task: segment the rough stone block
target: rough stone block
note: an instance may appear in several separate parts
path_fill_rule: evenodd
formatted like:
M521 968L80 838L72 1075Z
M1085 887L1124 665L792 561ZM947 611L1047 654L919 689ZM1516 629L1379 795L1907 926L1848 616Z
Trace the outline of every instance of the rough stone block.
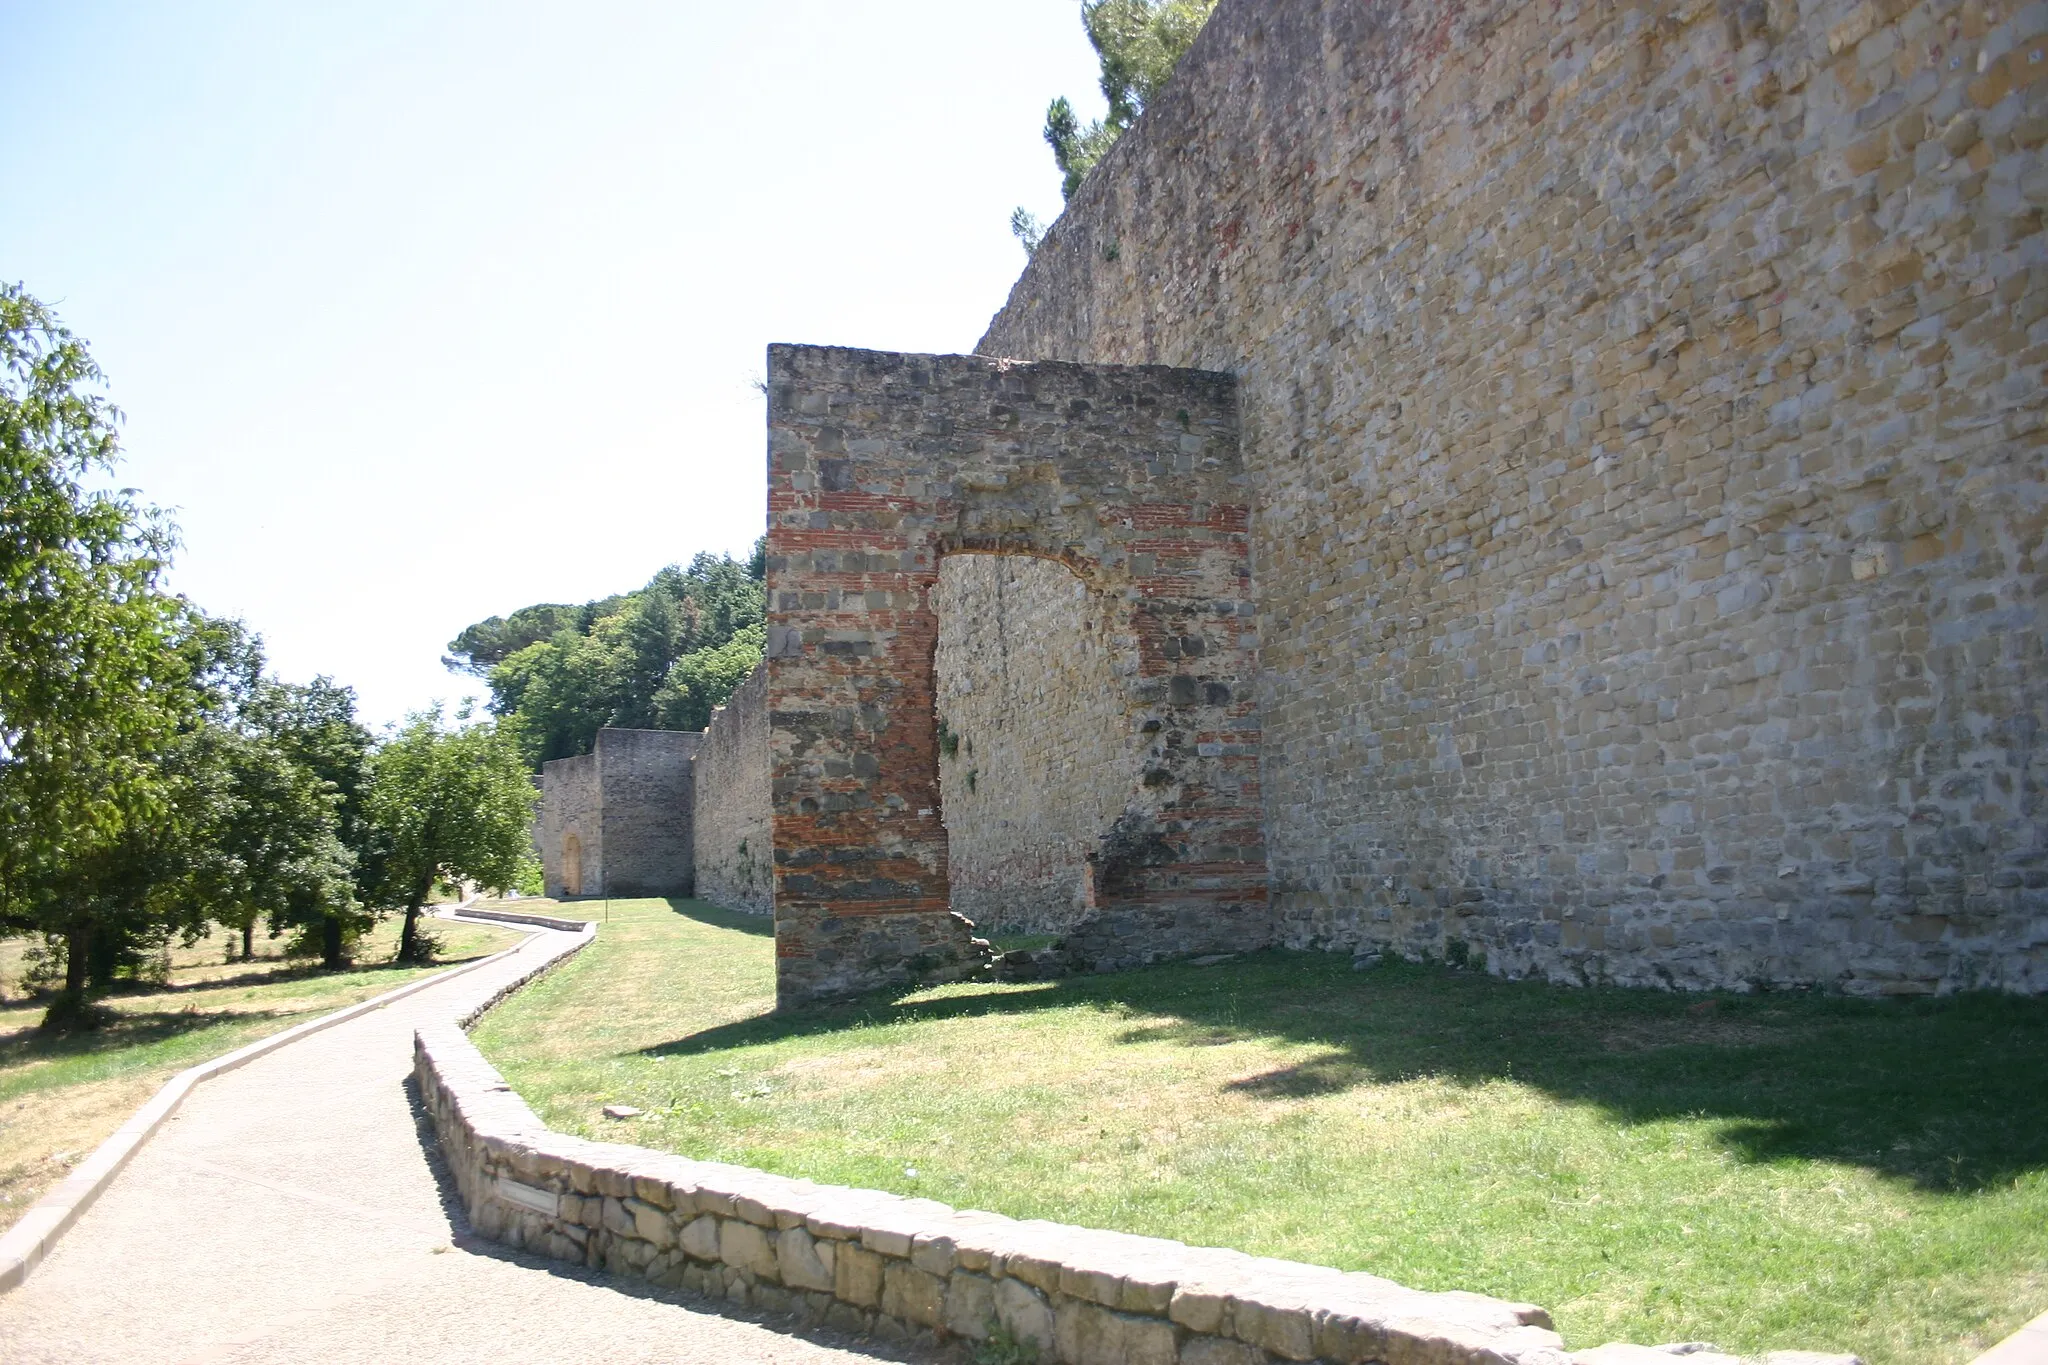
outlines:
M783 1284L805 1290L828 1291L834 1287L834 1277L831 1269L818 1254L816 1242L804 1228L791 1228L777 1233L776 1249L780 1278Z
M710 1214L702 1214L683 1227L679 1240L682 1249L689 1255L702 1261L715 1261L720 1259L720 1243L719 1220Z
M1016 1338L1035 1342L1042 1353L1052 1352L1056 1347L1054 1315L1045 1298L1030 1286L1017 1279L1008 1277L995 1281L994 1295L997 1320Z
M1055 1341L1059 1358L1074 1365L1176 1365L1179 1356L1173 1326L1155 1319L1126 1316L1081 1300L1067 1299L1061 1302L1055 1313Z
M920 1234L913 1239L910 1254L912 1264L923 1271L943 1278L951 1274L958 1263L952 1236Z
M1305 1361L1316 1356L1316 1328L1313 1309L1306 1304L1248 1301L1240 1297L1232 1304L1232 1332L1240 1339L1289 1360Z
M880 1303L884 1258L879 1254L848 1242L838 1247L834 1271L834 1293L837 1298L863 1308L874 1308Z
M885 1228L868 1227L862 1230L860 1239L863 1246L871 1250L890 1257L907 1259L911 1253L912 1233Z
M674 1244L674 1229L667 1210L634 1198L623 1201L625 1209L631 1217L634 1236L658 1249L664 1249Z
M1172 1321L1200 1334L1214 1334L1221 1329L1228 1300L1228 1291L1222 1287L1195 1283L1183 1283L1177 1286L1171 1298L1168 1313Z
M778 1221L776 1211L763 1200L749 1195L741 1194L734 1198L734 1210L738 1217L764 1228L776 1228Z
M718 1256L728 1266L744 1270L763 1279L775 1280L780 1272L770 1234L757 1225L743 1220L720 1220Z
M1264 1365L1265 1359L1263 1352L1239 1342L1213 1337L1192 1337L1180 1349L1180 1365Z
M949 1332L971 1340L980 1340L988 1336L990 1323L996 1320L996 1312L993 1282L981 1275L962 1271L953 1273L947 1284L944 1325Z
M944 1321L945 1280L910 1265L891 1261L885 1265L881 1309L887 1315L929 1327L939 1327Z
M858 1336L868 1334L873 1320L872 1314L864 1313L852 1304L844 1302L836 1302L827 1310L824 1321L827 1326L839 1331Z

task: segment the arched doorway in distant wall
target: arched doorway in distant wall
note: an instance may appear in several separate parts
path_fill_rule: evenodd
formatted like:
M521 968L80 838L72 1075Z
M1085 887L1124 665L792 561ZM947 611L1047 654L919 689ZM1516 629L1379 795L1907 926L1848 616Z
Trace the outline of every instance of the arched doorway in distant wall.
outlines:
M564 835L562 850L562 873L563 883L562 894L565 898L580 895L583 887L582 848L579 837L574 832Z

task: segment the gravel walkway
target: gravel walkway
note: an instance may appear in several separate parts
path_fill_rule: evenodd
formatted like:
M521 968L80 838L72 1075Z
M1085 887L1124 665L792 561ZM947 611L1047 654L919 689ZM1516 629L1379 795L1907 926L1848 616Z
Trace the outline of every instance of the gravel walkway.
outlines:
M825 1345L709 1310L699 1301L525 1257L472 1237L424 1149L407 1085L413 1026L518 973L531 942L516 955L296 1043L196 1089L20 1289L0 1298L0 1360L15 1365L98 1363L490 1362L494 1365L571 1365L575 1362L775 1362L793 1365L912 1359L894 1351Z

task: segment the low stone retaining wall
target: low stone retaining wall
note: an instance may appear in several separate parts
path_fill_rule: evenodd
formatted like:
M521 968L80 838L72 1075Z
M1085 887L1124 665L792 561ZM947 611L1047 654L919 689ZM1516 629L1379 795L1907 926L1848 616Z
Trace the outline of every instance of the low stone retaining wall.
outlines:
M454 912L454 917L494 921L577 933L592 922L581 918L569 918L465 905Z
M1040 1360L1082 1365L1266 1365L1273 1361L1377 1362L1381 1365L1624 1365L1639 1358L1674 1360L1649 1348L1611 1346L1571 1357L1543 1309L1467 1293L1424 1293L1373 1276L1142 1237L964 1211L931 1201L811 1182L550 1131L470 1042L464 1030L493 1003L590 941L594 927L563 941L537 969L447 1024L417 1029L415 1075L475 1231L527 1251L849 1331L901 1340L920 1337L984 1339L997 1330L1037 1345ZM1779 1364L1854 1365L1854 1358L1780 1352Z

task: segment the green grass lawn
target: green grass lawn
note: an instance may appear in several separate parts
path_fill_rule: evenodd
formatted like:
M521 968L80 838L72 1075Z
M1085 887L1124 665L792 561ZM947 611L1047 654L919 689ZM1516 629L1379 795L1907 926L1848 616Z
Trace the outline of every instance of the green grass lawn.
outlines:
M336 973L282 960L277 943L257 938L257 958L225 964L218 936L173 951L171 976L166 986L120 992L103 1000L113 1016L105 1028L52 1038L36 1031L45 1007L20 987L22 941L0 941L0 1231L4 1229L117 1128L172 1074L291 1026L374 996L439 969L391 966L398 926L394 918L367 935L354 968ZM512 945L523 936L516 931L436 921L430 927L444 945L443 964L467 961Z
M683 901L615 902L595 945L485 1018L476 1041L555 1128L1010 1214L1112 1228L1374 1272L1421 1288L1473 1290L1547 1305L1573 1349L1611 1340L1711 1340L1729 1349L1852 1349L1873 1365L1964 1361L2048 1306L2048 1001L1977 997L1912 1003L1563 989L1398 963L1355 973L1344 958L1273 951L1207 968L1178 967L1026 985L965 984L790 1016L772 1016L772 944L765 921ZM626 1123L599 1114L612 1101L649 1111Z

